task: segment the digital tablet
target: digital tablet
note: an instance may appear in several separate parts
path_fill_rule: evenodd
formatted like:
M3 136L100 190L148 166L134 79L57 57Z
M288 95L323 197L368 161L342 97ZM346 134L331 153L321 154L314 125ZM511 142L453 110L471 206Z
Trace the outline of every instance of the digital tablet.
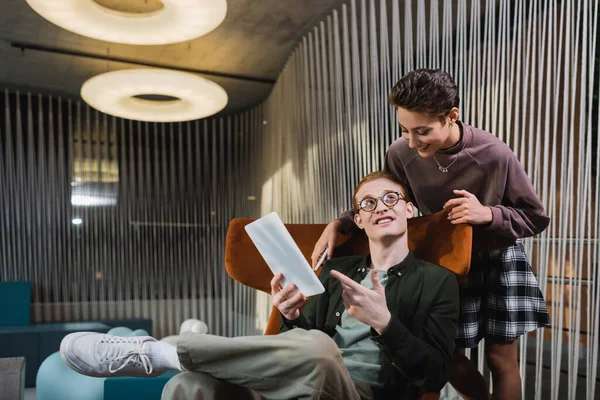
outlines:
M273 212L245 226L246 231L271 270L274 274L283 273L282 288L290 284L295 284L300 292L305 296L311 296L325 292L324 288L284 225L277 213Z

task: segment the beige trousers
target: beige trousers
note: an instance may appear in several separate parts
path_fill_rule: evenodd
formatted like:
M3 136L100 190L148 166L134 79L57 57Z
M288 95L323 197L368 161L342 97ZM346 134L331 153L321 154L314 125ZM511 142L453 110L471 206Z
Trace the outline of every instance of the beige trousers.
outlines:
M230 338L208 335L189 333L183 335L179 341L177 350L181 364L187 370L172 378L167 384L163 392L163 400L196 400L299 399L362 400L372 399L373 395L368 385L355 383L351 378L341 356L341 352L333 340L321 331L296 329L274 336L257 336Z

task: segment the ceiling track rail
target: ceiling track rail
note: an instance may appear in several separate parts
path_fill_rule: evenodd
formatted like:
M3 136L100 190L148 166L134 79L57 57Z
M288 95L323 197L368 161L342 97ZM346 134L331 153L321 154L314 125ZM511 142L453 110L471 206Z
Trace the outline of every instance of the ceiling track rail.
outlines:
M188 68L162 64L152 63L120 57L85 52L77 50L56 47L25 42L10 42L11 47L20 49L23 51L27 50L43 52L99 60L103 61L118 62L146 67L166 69L191 73L223 78L232 79L249 82L274 85L276 81L272 79L232 74L222 73L211 71Z

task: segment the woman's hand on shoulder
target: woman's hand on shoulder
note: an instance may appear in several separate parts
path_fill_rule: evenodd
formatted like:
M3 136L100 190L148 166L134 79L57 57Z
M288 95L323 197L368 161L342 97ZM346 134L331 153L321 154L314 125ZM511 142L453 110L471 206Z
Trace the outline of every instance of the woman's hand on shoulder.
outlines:
M311 265L313 269L314 269L323 253L326 249L328 252L327 259L330 259L333 255L333 250L335 246L336 240L341 226L341 222L337 219L327 225L316 244L314 248L313 252L311 256Z
M448 200L443 207L445 210L449 210L448 218L452 224L463 224L463 223L475 225L491 224L493 216L490 207L484 206L482 205L475 195L465 190L454 190L453 193L460 197Z

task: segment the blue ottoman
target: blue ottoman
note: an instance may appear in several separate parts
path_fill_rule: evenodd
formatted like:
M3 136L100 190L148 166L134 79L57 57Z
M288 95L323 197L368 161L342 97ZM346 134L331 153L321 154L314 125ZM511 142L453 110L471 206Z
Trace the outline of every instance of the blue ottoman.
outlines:
M104 381L104 400L129 400L133 399L156 400L160 400L163 389L166 384L179 371L169 371L160 376L152 378L123 377L115 378L109 378Z
M36 391L38 400L103 400L104 382L107 378L101 378L89 377L78 373L68 367L61 358L59 352L55 352L43 361L38 371L36 383L37 388Z
M80 374L69 368L61 358L59 352L56 352L45 359L38 371L37 378L37 392L38 400L115 400L128 399L160 400L163 388L167 381L179 371L170 371L158 377L150 378L121 377L101 378L95 378ZM116 327L107 332L118 336L146 336L147 332L142 329L134 331L128 328Z

